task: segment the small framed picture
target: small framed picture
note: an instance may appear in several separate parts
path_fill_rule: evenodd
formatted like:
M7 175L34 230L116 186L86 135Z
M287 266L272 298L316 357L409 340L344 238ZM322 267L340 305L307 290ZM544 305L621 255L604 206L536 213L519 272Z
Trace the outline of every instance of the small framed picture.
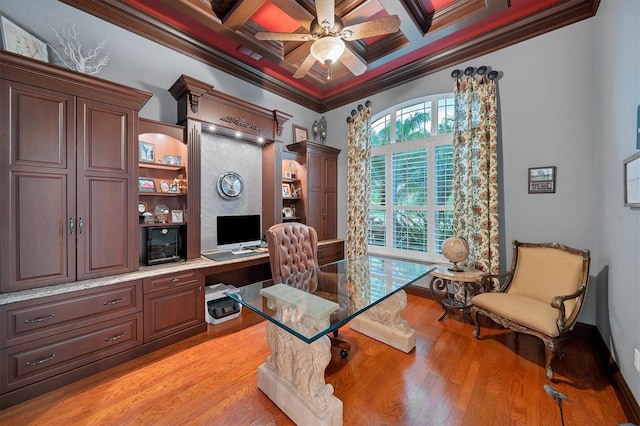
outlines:
M170 192L170 185L167 181L163 180L160 183L160 188L161 192L167 193Z
M294 216L294 210L290 207L285 207L282 209L283 217L288 218L293 218Z
M48 45L41 38L30 32L24 29L4 16L0 16L0 36L1 46L4 50L46 62L49 62L49 54Z
M302 127L294 124L292 125L293 129L293 142L295 143L305 141L307 141L309 136L308 135L308 129Z
M156 192L155 180L148 178L139 178L139 191L142 192Z
M181 166L181 156L171 155L164 155L163 160L164 160L164 164L169 165L177 166Z
M171 222L176 223L180 223L184 222L184 214L183 210L172 210L171 213Z
M292 177L291 171L285 171L284 174L285 179L291 179Z
M637 153L625 159L623 163L624 167L624 206L635 208L640 208L640 152Z
M151 163L155 162L155 145L151 143L140 141L139 144L139 161L142 162L151 162Z
M291 198L291 189L289 184L282 184L282 197L287 198Z
M556 193L556 166L546 166L544 167L536 167L528 169L528 193L532 194L545 193Z

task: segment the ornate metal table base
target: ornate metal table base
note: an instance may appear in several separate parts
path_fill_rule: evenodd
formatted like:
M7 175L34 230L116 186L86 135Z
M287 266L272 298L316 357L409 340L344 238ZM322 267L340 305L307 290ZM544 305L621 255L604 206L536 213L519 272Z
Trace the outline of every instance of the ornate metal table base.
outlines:
M350 324L350 328L393 347L406 353L410 352L415 346L416 339L415 330L409 327L407 321L401 318L401 312L407 307L407 297L404 290L400 290L385 300L351 320Z

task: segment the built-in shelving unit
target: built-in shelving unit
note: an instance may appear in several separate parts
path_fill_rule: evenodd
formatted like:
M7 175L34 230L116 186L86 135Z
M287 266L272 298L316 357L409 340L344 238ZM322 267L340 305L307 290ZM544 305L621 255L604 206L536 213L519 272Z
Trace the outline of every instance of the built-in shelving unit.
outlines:
M187 233L188 219L187 199L188 193L188 168L187 147L184 141L184 127L144 119L140 119L138 178L138 204L140 235L141 242L139 260L142 265L149 262L149 250L148 243L151 233L149 229L179 227L179 248L177 257L186 258L185 242ZM164 212L159 213L158 208Z

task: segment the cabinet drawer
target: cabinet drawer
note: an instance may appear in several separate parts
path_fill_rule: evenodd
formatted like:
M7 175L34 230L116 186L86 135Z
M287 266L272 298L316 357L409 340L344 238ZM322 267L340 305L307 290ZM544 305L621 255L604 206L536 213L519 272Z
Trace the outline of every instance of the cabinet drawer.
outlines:
M324 244L318 246L318 263L321 265L333 262L344 258L344 242L341 240L334 243L330 243Z
M0 383L0 393L4 393L64 372L134 347L142 343L142 313L132 315L93 325L37 341L20 345L1 351L3 375L6 379Z
M81 291L2 306L2 316L6 321L6 330L0 334L0 347L6 347L27 342L39 338L53 335L84 326L134 313L142 310L142 288L140 280L133 282Z
M174 273L143 279L144 292L146 293L179 286L187 284L191 284L198 281L200 278L198 270L195 269Z

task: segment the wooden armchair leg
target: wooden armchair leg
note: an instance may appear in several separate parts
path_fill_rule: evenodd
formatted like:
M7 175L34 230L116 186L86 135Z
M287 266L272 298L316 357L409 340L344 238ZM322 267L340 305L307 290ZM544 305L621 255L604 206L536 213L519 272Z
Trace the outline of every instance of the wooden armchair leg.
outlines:
M557 353L557 346L555 342L549 341L545 341L545 365L546 375L549 380L553 380L554 374L552 366L552 362L555 357Z
M477 339L479 339L480 333L480 327L477 316L478 315L478 311L472 308L470 311L470 315L473 322L475 326L475 331L474 329L473 336Z

